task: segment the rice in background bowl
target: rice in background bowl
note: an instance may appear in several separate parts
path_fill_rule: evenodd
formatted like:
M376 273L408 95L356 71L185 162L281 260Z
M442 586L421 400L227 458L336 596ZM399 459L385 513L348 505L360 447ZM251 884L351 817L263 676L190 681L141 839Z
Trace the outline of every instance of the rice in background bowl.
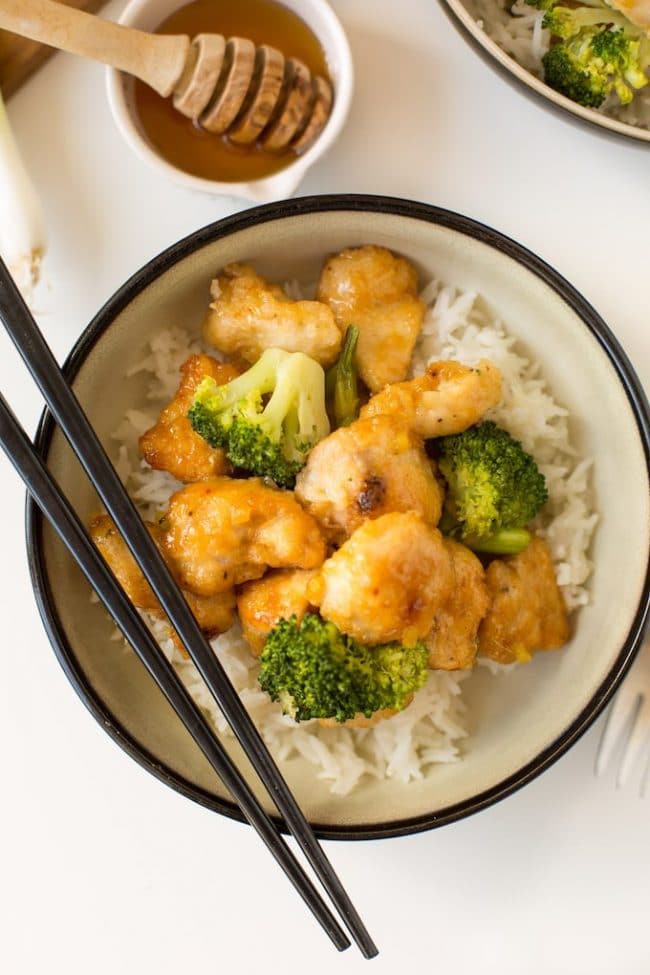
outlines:
M146 403L148 380L141 372L118 384L127 363L139 362L154 337L181 323L190 333L199 329L213 273L228 262L247 260L271 280L315 280L325 255L348 246L375 242L414 261L423 282L435 278L463 292L479 292L486 310L503 321L521 353L537 363L556 400L568 408L570 435L580 455L594 457L593 487L601 519L592 552L591 604L580 609L575 637L564 650L541 655L497 681L481 669L463 684L470 744L459 762L431 765L424 777L405 785L398 778L380 779L368 775L345 797L334 795L305 758L291 758L282 767L296 796L321 835L348 837L392 835L438 825L495 801L542 770L580 735L604 704L636 648L648 600L647 568L650 536L647 409L630 366L593 310L552 270L514 243L463 217L420 204L369 197L329 197L298 200L242 213L198 232L160 256L128 282L98 316L69 360L67 371L105 443L133 403ZM144 766L186 794L229 815L237 815L198 750L131 653L125 653L101 607L88 605L87 588L55 539L32 510L29 535L34 546L33 575L39 603L61 661L87 705ZM98 504L70 463L68 449L46 422L39 436L51 466L85 519ZM98 401L96 390L110 385L111 399Z

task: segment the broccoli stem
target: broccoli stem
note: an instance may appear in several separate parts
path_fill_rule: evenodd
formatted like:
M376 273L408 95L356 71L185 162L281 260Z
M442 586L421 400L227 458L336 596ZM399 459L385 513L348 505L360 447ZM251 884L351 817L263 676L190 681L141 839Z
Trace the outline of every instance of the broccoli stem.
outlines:
M333 421L337 427L350 425L357 417L359 409L358 376L355 360L355 356L359 335L359 330L357 326L351 324L346 331L340 356L337 362L328 371L326 378L326 391Z
M461 542L473 551L480 553L501 555L516 554L524 550L530 542L531 534L525 529L503 528L484 536L461 534L459 525L448 510L444 510L438 526L443 535L453 538Z
M531 539L530 533L524 529L508 529L504 528L484 537L471 536L463 537L462 542L469 548L477 552L506 555L519 553L527 547Z

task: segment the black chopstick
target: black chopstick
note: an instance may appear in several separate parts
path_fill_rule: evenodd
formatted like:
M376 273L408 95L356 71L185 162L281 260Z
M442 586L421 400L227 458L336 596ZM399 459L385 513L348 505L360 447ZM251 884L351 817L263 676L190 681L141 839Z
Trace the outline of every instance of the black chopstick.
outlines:
M185 726L239 806L249 823L253 826L337 948L344 951L351 943L285 842L277 827L259 804L250 788L220 742L107 565L85 531L77 516L44 466L19 423L0 393L0 444L24 482L30 494L57 533L79 567Z
M157 597L168 618L281 814L288 829L295 838L337 908L342 919L365 958L373 958L378 951L352 903L251 719L197 623L183 595L161 557L132 501L129 497L75 395L71 389L4 263L0 259L0 318L42 394L55 420L63 432Z

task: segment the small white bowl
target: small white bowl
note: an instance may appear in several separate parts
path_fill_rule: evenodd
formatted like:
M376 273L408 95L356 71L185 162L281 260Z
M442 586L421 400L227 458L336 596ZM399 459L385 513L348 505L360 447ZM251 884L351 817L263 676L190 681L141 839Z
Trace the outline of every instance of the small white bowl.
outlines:
M349 115L354 82L353 64L348 40L338 18L325 0L282 0L282 4L300 17L320 41L334 88L334 102L331 114L323 131L309 149L280 171L262 179L238 182L210 180L184 172L163 158L143 134L135 112L132 95L133 79L112 68L107 71L107 84L110 109L119 130L129 146L139 157L158 171L185 187L215 195L238 196L260 204L292 196L308 169L333 145ZM154 32L161 23L189 0L130 0L120 17L119 24Z

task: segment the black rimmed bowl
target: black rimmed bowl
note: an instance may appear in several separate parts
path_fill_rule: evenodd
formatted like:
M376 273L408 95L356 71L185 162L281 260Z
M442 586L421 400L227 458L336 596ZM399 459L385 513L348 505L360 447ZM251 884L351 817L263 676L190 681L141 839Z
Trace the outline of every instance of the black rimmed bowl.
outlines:
M618 139L633 140L642 144L650 145L650 129L604 114L600 111L582 106L554 90L521 64L495 41L493 25L504 18L507 5L506 0L439 0L442 8L461 35L480 56L502 77L520 91L524 92L539 104L582 125L600 130L601 134Z
M110 437L126 411L142 400L143 390L138 377L124 378L130 365L140 360L151 337L173 324L197 330L204 312L211 278L226 262L247 260L272 279L314 281L325 255L347 246L376 242L413 259L424 280L435 277L479 294L518 339L527 354L538 361L554 395L570 411L572 436L582 454L594 457L594 488L600 519L592 550L591 604L579 612L570 644L561 653L540 655L502 680L481 670L464 683L469 734L461 761L432 767L424 779L410 784L367 778L348 797L335 797L301 758L284 763L283 770L305 812L321 836L348 839L401 835L448 823L494 803L538 775L574 743L597 716L621 681L638 647L649 605L650 493L649 483L650 423L648 408L638 381L621 348L595 311L559 274L517 243L461 215L420 203L370 196L326 196L293 200L249 210L206 227L172 246L135 274L106 304L82 335L66 363L65 372L109 451L116 452ZM240 817L195 745L131 651L110 639L112 627L60 543L32 505L27 506L27 538L33 583L39 608L57 656L81 699L109 734L145 768L178 791L227 816ZM38 447L82 518L87 519L98 505L61 435L45 417L38 431Z

